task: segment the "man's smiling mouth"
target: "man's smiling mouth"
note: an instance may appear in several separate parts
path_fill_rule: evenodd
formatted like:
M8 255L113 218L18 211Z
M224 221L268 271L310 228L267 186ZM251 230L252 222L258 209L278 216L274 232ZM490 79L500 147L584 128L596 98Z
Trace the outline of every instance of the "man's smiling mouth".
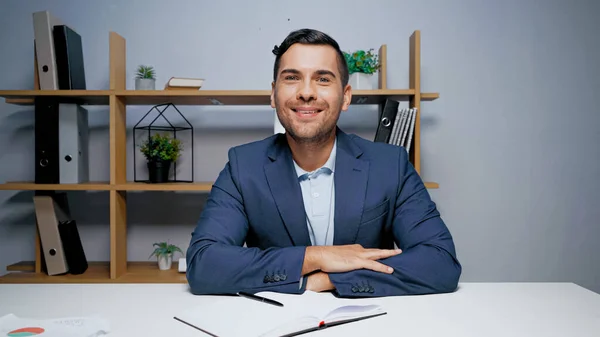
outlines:
M322 109L318 109L314 107L298 107L296 108L292 108L292 112L293 111L300 114L314 114L318 113L322 111Z

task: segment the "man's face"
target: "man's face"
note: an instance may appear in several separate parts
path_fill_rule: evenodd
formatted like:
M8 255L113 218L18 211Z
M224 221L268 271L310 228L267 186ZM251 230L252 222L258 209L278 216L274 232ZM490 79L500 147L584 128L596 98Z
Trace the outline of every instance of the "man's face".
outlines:
M306 143L323 141L332 135L336 126L341 111L348 108L351 98L351 90L349 86L342 88L336 52L332 47L321 45L307 45L295 43L281 56L277 79L273 86L271 97L271 106L276 109L279 120L290 136L297 142Z

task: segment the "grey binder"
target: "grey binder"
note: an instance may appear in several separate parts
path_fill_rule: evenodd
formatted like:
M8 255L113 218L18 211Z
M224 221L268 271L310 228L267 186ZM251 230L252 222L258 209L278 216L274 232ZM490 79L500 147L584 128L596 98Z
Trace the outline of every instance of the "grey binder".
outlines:
M49 11L41 11L33 13L33 23L36 55L38 66L39 80L40 90L59 90L53 35L53 26L58 25L62 25L62 22L57 18L51 15Z
M89 140L88 111L79 104L70 104L62 103L59 107L59 171L60 183L84 183L89 181Z
M68 272L68 267L58 227L59 221L64 221L68 220L67 214L56 204L51 196L40 196L33 196L35 209L37 226L39 230L41 245L48 275L56 275L63 274Z

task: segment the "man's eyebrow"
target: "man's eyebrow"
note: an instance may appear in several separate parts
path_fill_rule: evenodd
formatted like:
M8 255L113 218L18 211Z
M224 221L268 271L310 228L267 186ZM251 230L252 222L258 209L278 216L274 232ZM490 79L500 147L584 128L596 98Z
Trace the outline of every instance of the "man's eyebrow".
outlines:
M319 75L329 75L334 78L336 78L335 74L332 71L328 70L318 70L316 73Z
M281 70L280 74L289 73L296 74L300 74L300 71L296 69L293 69L287 68L282 70Z
M335 74L332 71L324 69L321 69L314 72L318 75L328 75L334 78L336 78ZM295 74L300 74L300 71L296 69L288 68L281 70L280 74L288 73Z

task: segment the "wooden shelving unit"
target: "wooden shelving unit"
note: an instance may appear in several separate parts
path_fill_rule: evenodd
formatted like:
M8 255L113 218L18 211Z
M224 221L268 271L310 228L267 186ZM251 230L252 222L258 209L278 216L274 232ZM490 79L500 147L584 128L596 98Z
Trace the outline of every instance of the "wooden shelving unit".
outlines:
M7 269L10 273L0 278L0 284L3 283L187 283L186 275L178 272L178 262L174 261L171 270L163 271L159 270L155 262L127 262L127 271L118 277L114 278L110 277L110 267L109 262L89 262L88 270L84 274L78 275L72 275L68 274L64 275L50 276L42 272L35 272L35 261L24 261L8 266Z
M130 182L126 177L126 106L171 103L178 105L270 105L270 90L214 90L170 91L160 90L146 91L126 90L126 40L116 32L109 32L109 71L110 81L108 90L39 90L37 71L36 67L34 90L0 90L0 96L5 98L6 103L18 105L33 105L36 97L52 97L60 101L85 105L109 105L110 181L79 184L37 184L30 182L6 182L0 185L0 190L46 190L69 191L108 191L110 195L110 261L91 262L87 271L81 275L48 276L43 271L39 237L36 233L36 261L23 261L7 267L8 274L0 278L0 283L183 283L187 282L184 274L178 272L176 262L171 271L159 271L155 262L127 262L127 208L126 193L134 191L182 191L209 192L213 182L151 184ZM387 84L387 46L383 45L378 49L381 66L379 73L379 88L374 90L354 90L352 104L382 104L387 98L408 102L410 107L418 107L410 158L417 172L421 173L420 146L420 130L421 102L439 99L439 93L421 93L420 88L420 31L416 30L409 38L409 89L388 89ZM426 182L426 188L440 188L436 182Z

